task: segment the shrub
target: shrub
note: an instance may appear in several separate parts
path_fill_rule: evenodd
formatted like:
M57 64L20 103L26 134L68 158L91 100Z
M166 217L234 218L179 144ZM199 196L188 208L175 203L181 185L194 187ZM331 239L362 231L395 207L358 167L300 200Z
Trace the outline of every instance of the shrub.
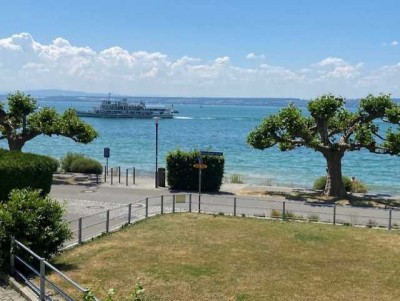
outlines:
M5 155L8 151L4 149L0 148L0 158L4 153Z
M239 174L231 174L230 177L230 183L239 184L245 183L244 182L243 177Z
M20 190L13 190L10 194L10 199L3 204L0 204L0 266L6 266L8 263L10 248L10 241L13 236L31 249L40 256L50 258L57 253L63 242L71 237L71 233L68 224L63 219L64 208L56 201L47 196L42 197L39 190L22 189Z
M61 165L63 170L67 172L72 172L92 174L102 174L102 167L101 163L94 159L88 158L81 154L68 152L66 156L61 159Z
M101 174L102 172L102 165L97 161L93 159L87 158L78 158L72 162L71 167L71 171L74 172L80 173L95 174Z
M29 187L35 189L40 189L43 195L47 194L50 192L52 181L52 176L58 167L58 161L52 158L35 154L16 152L7 152L0 152L0 200L4 201L7 199L9 194L12 189Z
M367 188L365 184L357 180L353 180L355 181L351 182L351 191L357 193L365 193L367 192Z
M311 222L318 222L320 219L318 215L316 214L312 214L308 215L308 220Z
M348 177L343 175L342 180L346 191L349 192L362 193L367 192L367 190L366 186L362 182L358 181L357 180L353 181ZM317 190L324 190L326 183L326 176L321 176L315 180L314 185L313 183L313 188Z
M272 208L270 217L273 218L281 218L282 216L281 212L279 210L273 209Z
M167 163L167 180L171 189L188 190L198 190L198 180L199 171L194 166L198 161L199 152L186 152L179 150L169 152L166 159ZM224 169L224 158L217 156L203 156L203 161L207 166L207 168L202 170L202 191L214 192L219 191L222 184Z
M74 160L81 158L83 158L85 157L81 154L76 153L68 152L65 156L61 158L61 168L66 172L71 172L71 166Z

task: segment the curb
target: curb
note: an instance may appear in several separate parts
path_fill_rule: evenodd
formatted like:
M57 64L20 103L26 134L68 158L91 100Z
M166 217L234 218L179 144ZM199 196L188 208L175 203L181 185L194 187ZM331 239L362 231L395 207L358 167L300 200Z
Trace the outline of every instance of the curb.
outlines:
M28 301L40 301L40 299L28 288L24 286L23 286L19 283L12 277L9 277L9 285L22 296Z

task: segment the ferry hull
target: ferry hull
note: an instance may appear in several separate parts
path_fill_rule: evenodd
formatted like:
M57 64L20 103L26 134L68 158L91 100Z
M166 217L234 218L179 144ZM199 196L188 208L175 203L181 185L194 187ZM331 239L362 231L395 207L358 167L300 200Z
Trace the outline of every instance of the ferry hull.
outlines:
M168 119L173 118L173 114L151 114L147 115L131 114L116 114L106 113L108 114L101 113L89 112L77 111L78 118L79 117L84 117L105 118L115 118L136 119L149 119L157 117L160 118L164 119Z

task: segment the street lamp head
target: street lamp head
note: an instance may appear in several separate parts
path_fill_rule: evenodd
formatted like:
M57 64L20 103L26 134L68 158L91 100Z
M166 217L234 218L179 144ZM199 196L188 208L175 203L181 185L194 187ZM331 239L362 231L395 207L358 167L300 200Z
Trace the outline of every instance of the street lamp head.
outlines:
M159 117L155 117L154 120L155 118L155 124L158 124L159 120Z

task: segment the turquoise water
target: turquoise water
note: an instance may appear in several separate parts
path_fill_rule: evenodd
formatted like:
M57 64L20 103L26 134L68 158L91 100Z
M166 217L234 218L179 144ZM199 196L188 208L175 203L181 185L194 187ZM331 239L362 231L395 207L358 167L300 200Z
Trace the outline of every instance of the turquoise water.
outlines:
M209 149L223 152L226 160L225 175L236 173L242 175L246 183L270 185L291 185L305 187L311 186L315 178L324 174L326 164L321 154L305 148L282 153L276 147L262 151L253 149L245 143L247 135L266 116L279 110L278 106L249 106L215 105L184 105L175 106L179 111L175 119L159 120L159 167L165 166L165 156L169 151L179 148L186 150L201 149ZM82 145L62 137L47 137L43 136L36 138L25 145L24 151L44 154L59 158L71 151L86 154L105 164L103 156L103 148L107 146L111 148L110 166L120 166L124 168L135 166L139 173L153 174L155 167L155 120L121 119L106 119L84 118L98 130L100 137L90 144ZM400 194L400 158L391 156L371 154L365 151L346 153L343 162L343 171L345 175L353 176L367 184L372 192ZM97 104L93 102L77 99L73 101L38 101L38 106L53 106L61 112L70 106L86 110ZM6 142L0 141L0 147L6 147Z

